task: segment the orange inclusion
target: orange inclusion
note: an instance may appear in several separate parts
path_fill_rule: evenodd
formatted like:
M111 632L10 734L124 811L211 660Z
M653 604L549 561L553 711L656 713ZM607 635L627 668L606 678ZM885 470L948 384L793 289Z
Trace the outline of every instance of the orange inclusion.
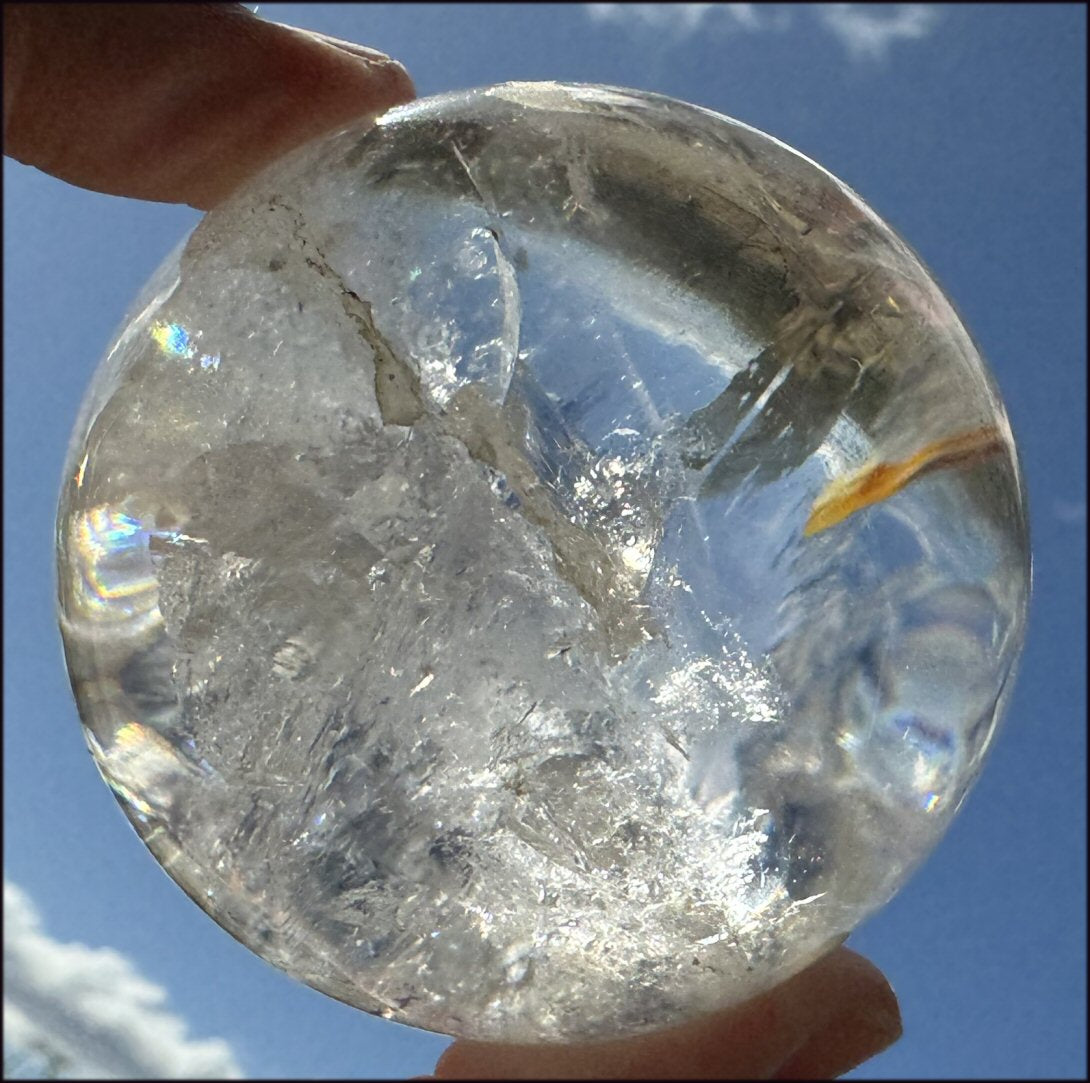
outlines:
M865 466L849 476L832 480L815 501L804 529L804 536L810 536L837 524L860 509L887 499L924 474L939 469L985 459L1002 450L1005 446L998 430L993 426L986 426L933 441L904 461Z

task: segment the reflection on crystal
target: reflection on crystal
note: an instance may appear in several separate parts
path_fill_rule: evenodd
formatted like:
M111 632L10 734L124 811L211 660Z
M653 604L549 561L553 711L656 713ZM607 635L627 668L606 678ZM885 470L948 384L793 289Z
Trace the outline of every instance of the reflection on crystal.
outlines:
M73 446L58 521L61 616L68 664L94 758L147 844L171 875L234 936L305 982L375 1014L450 1033L510 1042L588 1039L664 1026L752 995L796 971L887 900L932 848L977 775L1008 693L1024 627L1029 559L1018 466L1003 410L975 348L939 289L899 240L837 180L777 142L737 123L663 98L607 88L514 84L416 103L293 155L206 217L154 287L96 375Z
M151 331L152 337L164 353L190 360L198 358L198 351L191 342L189 332L178 323L165 323L160 321L153 325ZM199 358L199 365L202 370L218 370L221 360L219 355L201 354Z
M157 609L158 583L148 544L150 536L141 521L116 508L101 504L76 517L72 530L74 545L73 569L75 581L74 604L82 615L101 620L115 620L155 624L161 619ZM83 468L76 481L82 487Z
M151 728L129 720L116 729L110 747L106 748L93 744L92 748L111 785L123 800L127 801L146 821L149 816L167 814L180 777L196 772L194 766L169 742Z

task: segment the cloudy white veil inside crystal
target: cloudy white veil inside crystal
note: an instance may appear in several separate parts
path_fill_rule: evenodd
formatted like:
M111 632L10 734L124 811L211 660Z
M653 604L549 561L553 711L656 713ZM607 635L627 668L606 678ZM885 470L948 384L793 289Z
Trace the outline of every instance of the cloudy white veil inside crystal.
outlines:
M94 758L142 838L174 879L227 930L275 964L330 995L414 1026L494 1040L572 1040L650 1029L747 997L796 971L889 898L937 841L977 773L1008 693L1024 627L1029 558L1021 484L1010 430L989 374L949 302L910 250L841 182L788 147L740 123L667 98L607 87L508 84L418 102L293 154L206 217L148 287L96 375L75 432L58 518L60 616L70 672Z

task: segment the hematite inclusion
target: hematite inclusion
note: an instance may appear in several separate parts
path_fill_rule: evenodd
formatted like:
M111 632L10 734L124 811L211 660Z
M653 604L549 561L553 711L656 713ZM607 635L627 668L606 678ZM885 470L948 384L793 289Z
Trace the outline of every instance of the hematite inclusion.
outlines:
M664 97L604 87L511 84L421 101L292 154L206 217L155 278L98 370L76 430L59 512L59 590L64 645L86 735L101 771L154 856L203 908L251 949L322 991L388 1018L449 1033L496 1040L575 1040L661 1027L747 997L798 970L888 899L936 842L978 771L1008 691L1025 624L1028 548L1021 484L1006 415L980 357L941 291L911 252L843 183L781 143L740 123Z

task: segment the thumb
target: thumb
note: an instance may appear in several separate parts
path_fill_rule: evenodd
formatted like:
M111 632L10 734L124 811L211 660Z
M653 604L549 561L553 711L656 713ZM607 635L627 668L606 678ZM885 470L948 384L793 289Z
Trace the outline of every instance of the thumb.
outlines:
M106 193L208 208L276 156L318 135L367 114L375 116L414 97L412 82L403 67L380 52L260 19L239 4L51 4L4 4L4 153L71 183Z

